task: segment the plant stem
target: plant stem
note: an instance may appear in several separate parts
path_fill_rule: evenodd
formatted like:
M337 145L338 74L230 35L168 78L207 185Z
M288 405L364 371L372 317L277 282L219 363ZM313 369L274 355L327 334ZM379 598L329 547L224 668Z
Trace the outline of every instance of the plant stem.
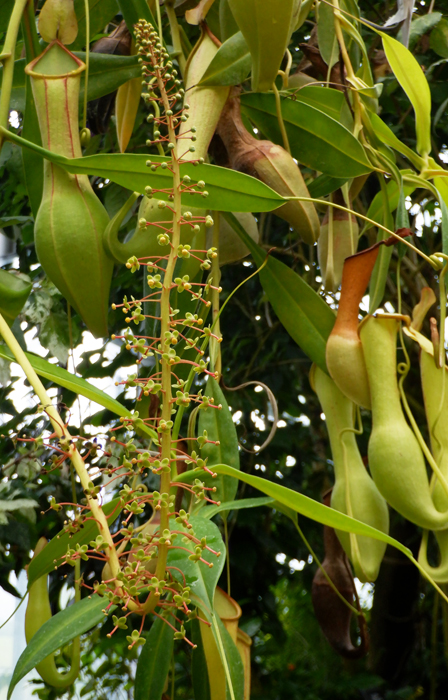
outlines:
M220 306L219 295L219 286L221 275L219 263L219 253L212 260L211 275L213 284L212 295L212 322L214 329L214 333L221 338L219 319L219 310ZM218 372L221 377L222 368L220 346L220 342L215 338L210 338L210 347L211 369ZM213 216L214 221L213 236L212 246L219 252L219 229L220 225L219 214L216 210Z
M3 63L3 71L2 86L0 100L0 125L6 129L8 128L9 111L10 99L13 81L16 41L23 13L26 7L28 0L16 0L13 8L8 27L2 53L0 55L0 59ZM0 151L4 141L4 135L0 132Z
M0 334L15 357L16 362L20 365L51 422L57 438L66 440L68 444L67 452L80 480L82 486L85 491L89 491L90 478L84 460L76 447L73 439L54 406L44 387L2 315L0 313ZM120 572L120 566L114 543L108 525L106 517L98 501L86 493L87 504L98 524L101 529L101 533L108 545L107 552L111 569L115 577Z
M87 119L88 84L89 72L90 41L90 17L89 2L88 0L84 0L85 10L86 38L85 66L86 65L84 81L84 93L83 116L83 129L86 129Z
M282 113L280 94L274 82L272 87L275 97L276 111L278 123L282 137L284 149L291 155L291 152L288 137L285 126Z
M162 384L162 410L161 421L171 422L172 398L172 380L171 365L167 354L171 346L169 339L174 322L171 318L170 298L174 272L178 255L177 251L180 243L181 191L180 166L176 148L171 149L172 157L171 167L173 175L173 199L172 204L173 212L171 247L164 276L160 305L161 313L161 332L160 337ZM159 543L157 567L155 574L160 581L165 575L168 552L168 545ZM171 460L172 440L172 431L170 427L162 431L161 440L161 458ZM157 74L158 87L162 98L165 114L171 111L169 101L161 74L158 69ZM171 482L171 473L162 471L160 489L161 494L169 494ZM161 507L160 533L169 528L169 505ZM159 596L151 592L144 606L145 613L152 612L158 603ZM176 144L176 134L172 116L168 116L168 132L169 140L172 144Z
M179 26L172 1L170 1L165 3L165 9L168 17L173 45L173 57L177 59L183 79L185 79L186 60L183 52Z

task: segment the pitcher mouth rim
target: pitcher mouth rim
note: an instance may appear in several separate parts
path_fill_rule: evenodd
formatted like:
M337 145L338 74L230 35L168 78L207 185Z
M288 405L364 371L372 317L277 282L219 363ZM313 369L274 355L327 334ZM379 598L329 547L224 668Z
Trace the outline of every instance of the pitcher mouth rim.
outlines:
M86 64L76 56L63 44L58 39L54 39L45 49L41 54L25 66L25 73L33 78L48 79L46 80L75 77L83 72L86 68ZM42 58L54 45L57 45L65 51L78 65L78 67L72 71L58 74L47 74L34 71L35 66Z

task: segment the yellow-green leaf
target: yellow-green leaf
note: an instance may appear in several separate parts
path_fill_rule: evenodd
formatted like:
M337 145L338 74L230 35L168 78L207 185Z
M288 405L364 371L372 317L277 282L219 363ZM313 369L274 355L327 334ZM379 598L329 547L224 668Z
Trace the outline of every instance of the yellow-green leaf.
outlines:
M421 67L410 51L400 42L385 34L380 31L386 56L395 76L411 102L415 112L417 141L417 151L424 157L431 153L431 98L429 86Z

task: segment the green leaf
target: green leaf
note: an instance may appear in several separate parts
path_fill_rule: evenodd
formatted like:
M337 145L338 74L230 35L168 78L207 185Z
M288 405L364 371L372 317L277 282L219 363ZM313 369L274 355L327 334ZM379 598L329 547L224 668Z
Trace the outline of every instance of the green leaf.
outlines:
M217 473L232 476L252 486L303 516L310 518L322 524L339 530L373 538L390 544L400 550L408 557L412 557L411 551L398 541L386 534L364 523L322 504L307 496L276 483L263 478L259 477L236 470L227 465L215 465L214 469Z
M319 7L317 30L318 40L318 44L321 55L328 67L328 76L323 76L330 81L330 70L339 59L339 46L335 31L334 10L333 6L323 3Z
M436 53L443 58L448 58L448 20L443 17L431 33L429 45L432 50ZM433 14L439 14L438 12Z
M327 372L325 356L327 340L335 322L336 318L333 312L323 299L295 272L285 264L270 255L266 264L259 274L261 283L275 312L282 324L293 339L302 349L323 371ZM260 267L266 259L266 252L251 239L232 214L224 214L225 218L240 236L249 249L257 266Z
M154 189L163 190L170 187L173 179L169 169L158 168L154 173L147 165L148 157L144 155L120 153L116 154L103 154L88 156L81 158L69 159L37 146L0 127L0 131L10 140L24 147L34 150L71 173L96 175L113 181L132 191L144 193L146 186L151 185ZM230 169L208 164L196 165L189 163L183 163L180 168L181 176L190 175L193 184L201 179L205 181L208 193L206 200L208 209L223 211L259 211L272 211L287 200L259 180L250 176ZM193 195L185 192L182 201L191 206L203 206L204 201L200 193ZM169 161L166 157L151 155L150 162L156 164ZM168 199L168 193L159 191L158 196L162 199Z
M341 91L328 87L324 87L317 85L309 85L302 88L294 94L294 100L310 106L323 112L336 121L344 123L343 125L351 130L353 120L344 95Z
M301 163L315 170L337 178L352 178L370 172L372 168L361 144L348 129L324 112L304 102L287 99L282 101L282 114L291 150L291 155ZM271 94L247 93L241 96L242 111L251 119L267 138L277 143L282 143L282 139L276 111L275 96Z
M428 83L420 65L412 54L405 46L395 39L379 31L382 38L384 50L388 61L396 78L407 95L415 111L417 143L417 150L423 157L428 155L431 150L431 95Z
M37 556L33 557L28 567L28 588L40 577L51 572L58 566L69 548L75 549L76 544L82 545L87 544L97 536L100 532L97 522L94 520L88 520L78 532L70 536L64 529L60 531ZM121 510L118 506L120 498L116 498L103 506L103 511L107 518L110 527L120 514Z
M88 89L88 101L93 100L115 91L121 85L131 79L140 76L141 70L137 56L123 56L95 53L90 53ZM19 59L14 62L14 74L10 108L23 112L25 108L25 71L26 59ZM82 107L84 94L84 77L82 75L79 102ZM85 52L73 52L76 56L85 62ZM3 71L0 67L0 77Z
M162 618L156 618L142 648L138 661L135 678L134 700L161 700L171 662L174 644L174 630Z
M168 566L177 567L181 571L171 570L173 576L183 584L182 572L185 577L186 585L191 588L191 592L204 602L209 610L213 609L214 592L225 563L225 546L218 527L211 521L199 516L190 516L189 522L193 527L194 536L199 539L206 537L208 546L216 552L220 553L219 557L207 550L203 551L202 558L213 565L211 568L202 562L195 563L188 558L190 554L194 552L195 545L189 540L181 545L190 551L173 548L170 548L168 555ZM177 529L189 533L187 529L178 525ZM237 469L232 469L232 473L239 473Z
M17 683L39 663L49 655L62 647L75 638L83 634L102 621L105 617L102 611L108 604L106 599L95 595L90 598L86 598L66 608L45 622L32 638L18 660L9 686L7 698L9 699ZM109 608L109 613L115 608Z
M8 26L11 13L14 6L14 0L0 0L0 33L6 32Z
M367 212L366 216L380 224L384 225L384 200L382 191L379 191L375 196L371 203ZM398 205L399 199L399 189L395 179L391 179L386 186L388 203L389 207L391 213L395 211ZM404 184L404 193L405 197L411 195L416 188L415 185ZM366 221L362 233L364 233L374 226ZM403 175L413 171L401 171Z
M7 271L0 268L0 312L4 317L7 322L11 325L22 309L27 300L32 288L32 283L30 278L24 274L16 274L12 271Z
M237 32L223 43L209 65L198 85L207 86L229 86L238 85L248 77L251 69L251 56L246 42L241 32Z
M0 219L0 228L16 225L20 226L26 223L34 221L31 216L2 216Z
M155 27L157 28L157 24L146 0L118 0L118 4L130 32L133 33L133 28L139 19L143 19L151 23Z
M335 178L327 175L320 175L310 183L307 185L310 196L314 198L320 198L332 193L337 189L341 188L347 181L346 179Z
M258 497L254 498L248 498L222 503L218 506L209 506L202 511L202 517L210 519L220 512L227 511L245 509L271 505L276 502L271 497Z
M64 369L50 363L45 359L31 353L25 353L32 366L38 375L55 383L77 394L84 396L90 400L94 401L115 414L124 417L131 417L133 414L118 401L85 380L74 375ZM5 345L0 345L0 357L1 357L11 362L16 361L10 350ZM157 438L156 432L147 426L143 425L138 428L145 432L153 438Z
M232 689L229 688L228 678L226 678L227 682L227 695L233 700L244 700L244 669L240 654L232 638L218 615L214 614L212 617L212 625L215 638L218 644L218 649L222 644L221 655L223 651L228 668Z
M215 464L226 463L239 470L239 458L238 439L234 422L227 403L218 383L213 377L209 377L204 394L214 400L215 407L221 405L222 409L210 408L199 412L198 436L202 436L204 430L208 431L208 439L220 444L205 443L200 452L201 458L207 459L207 465L210 469ZM235 498L237 485L233 480L226 477L213 478L209 475L205 480L208 486L216 486L217 490L212 496L213 500L222 501L231 501Z
M369 113L369 117L371 124L376 136L385 144L407 157L412 164L419 170L423 169L424 161L415 152L399 140L390 128L379 116L373 113Z
M90 39L99 33L102 33L104 29L115 16L119 10L117 0L89 0ZM69 48L73 51L85 47L86 39L85 4L85 0L74 0L74 7L78 23L78 34L76 40Z
M198 619L193 619L191 625L191 641L197 646L192 652L191 670L192 676L192 682L195 700L210 700L210 692L207 669L206 659L204 651L204 647L200 630L200 624Z
M138 56L122 56L107 54L95 53L91 53L90 56L88 86L88 101L94 100L114 92L123 84L141 75L141 67L138 61ZM84 95L84 75L82 75L81 80L79 103L83 105ZM77 57L85 62L85 52L74 52Z
M442 12L431 12L418 17L412 21L410 27L408 48L412 51L418 40L421 36L425 34L436 25L438 25L442 18ZM402 31L401 28L397 35L398 40L402 41ZM430 38L430 47L438 53L439 53L431 44L433 31Z
M70 347L70 335L68 319L65 313L52 311L42 323L40 327L39 335L39 339L43 347L49 350L53 356L57 358L58 362L62 364L66 364Z

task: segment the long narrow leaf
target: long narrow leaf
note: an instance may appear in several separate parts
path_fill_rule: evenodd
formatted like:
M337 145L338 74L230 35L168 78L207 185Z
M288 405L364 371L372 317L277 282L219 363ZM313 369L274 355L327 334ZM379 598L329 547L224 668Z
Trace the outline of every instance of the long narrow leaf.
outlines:
M220 555L218 557L207 549L203 551L202 558L210 564L213 564L211 568L202 562L195 562L189 559L190 554L194 553L195 544L189 540L181 545L188 550L174 548L170 548L168 556L168 566L177 567L170 570L174 577L191 588L191 592L201 600L210 612L213 608L214 592L225 563L225 546L218 527L211 521L199 516L191 516L189 520L198 539L206 537L208 546ZM239 473L235 468L231 471Z
M372 527L308 497L272 481L236 470L227 465L214 465L213 470L219 474L225 474L245 482L298 513L330 527L340 530L377 539L392 545L408 556L412 556L411 551L398 541L386 534Z
M260 281L277 316L289 334L308 356L314 362L327 373L325 356L326 342L335 322L335 315L325 302L303 279L286 265L271 255L268 259L267 263L260 272ZM261 266L265 260L267 254L247 234L233 214L224 214L226 219L242 239L249 249L257 266Z
M420 65L410 51L401 43L395 39L379 31L381 36L386 57L396 78L407 95L415 111L417 142L417 150L423 157L431 152L431 95L428 82Z
M32 366L38 375L55 383L77 394L79 394L95 402L119 416L124 417L131 417L131 412L115 399L85 380L74 375L66 370L48 362L47 360L31 353L25 353ZM6 346L0 345L0 357L14 363L15 359L11 352ZM147 426L143 425L138 427L153 438L157 438L156 432Z
M174 629L162 619L157 618L154 622L139 656L135 677L134 700L161 700L170 666L174 643Z
M208 507L202 511L202 516L208 519L210 519L220 512L245 509L271 505L276 501L270 497L257 497L255 498L239 499L239 500L224 502L217 506L212 506Z
M60 531L37 556L33 557L28 567L28 589L40 577L51 572L61 563L61 559L66 553L69 547L74 549L77 543L81 546L88 543L98 535L100 531L96 520L90 519L85 523L83 528L76 533L70 536L65 530ZM109 526L114 522L119 515L121 511L118 505L120 499L117 498L103 506L103 511L107 518Z
M241 32L237 32L223 43L209 65L199 83L202 86L226 86L238 85L249 75L251 68L251 56L246 42Z
M230 169L208 164L196 165L189 163L183 163L180 168L182 176L189 175L193 184L201 180L205 181L208 195L204 199L200 190L195 194L187 192L182 195L182 202L193 206L203 206L206 201L207 208L220 211L261 212L274 210L287 200L256 178ZM158 190L165 190L171 186L172 175L169 169L158 168L153 172L148 165L148 161L153 164L160 164L170 159L161 156L132 154L102 154L69 159L37 146L0 127L5 137L23 147L31 149L73 174L89 174L111 180L132 191L143 193L148 185ZM157 193L161 199L168 199L168 192Z
M235 468L239 469L239 457L238 438L233 420L227 403L218 383L214 378L210 377L207 382L205 395L214 401L215 406L221 405L221 410L211 407L200 412L198 430L200 436L207 430L208 440L213 441L205 443L201 451L201 457L207 460L207 467L211 467L215 464L224 463L229 464ZM209 477L204 479L207 485L218 488L214 496L214 500L221 501L231 501L235 498L237 485L233 479L223 476L216 480Z
M324 112L307 103L287 99L282 101L282 114L292 154L299 162L313 169L336 178L351 178L370 172L372 168L361 144L347 128ZM255 124L266 137L277 143L283 143L278 120L274 95L263 93L249 93L242 96L241 100L243 111Z
M83 634L102 621L105 617L103 610L107 605L107 600L96 595L90 598L86 598L68 607L52 617L44 624L32 638L18 660L9 686L7 698L10 698L17 683L38 664L50 654L56 651L75 638ZM108 611L114 610L115 606Z

